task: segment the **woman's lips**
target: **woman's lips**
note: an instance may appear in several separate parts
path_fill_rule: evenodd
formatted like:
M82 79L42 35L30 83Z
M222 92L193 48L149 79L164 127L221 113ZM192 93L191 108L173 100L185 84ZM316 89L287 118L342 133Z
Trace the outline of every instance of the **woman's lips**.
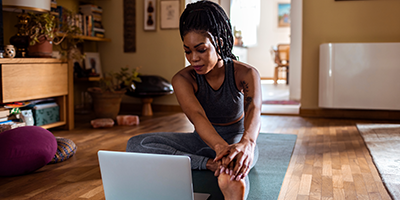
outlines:
M197 71L202 70L200 69L204 66L200 65L197 65L192 67Z

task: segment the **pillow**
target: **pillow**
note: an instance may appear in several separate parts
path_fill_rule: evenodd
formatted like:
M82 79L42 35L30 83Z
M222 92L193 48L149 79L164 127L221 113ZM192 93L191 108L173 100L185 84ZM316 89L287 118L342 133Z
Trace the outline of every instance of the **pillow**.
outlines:
M58 163L66 160L75 154L77 148L75 144L72 140L65 138L60 137L56 137L57 145L57 149L56 153L50 163Z
M55 154L57 149L57 141L53 134L49 131L43 128L36 126L26 126L8 130L0 133L0 176L15 176L30 173L44 166L51 161Z

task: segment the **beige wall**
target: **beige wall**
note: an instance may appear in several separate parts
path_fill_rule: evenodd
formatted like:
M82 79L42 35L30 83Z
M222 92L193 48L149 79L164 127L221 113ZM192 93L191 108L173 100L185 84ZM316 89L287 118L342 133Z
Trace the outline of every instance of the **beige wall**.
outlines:
M313 109L318 107L318 84L319 62L319 45L323 43L334 42L400 42L400 1L396 0L378 0L356 1L313 0L303 0L303 39L301 99L301 107L305 109Z
M98 43L98 48L101 56L102 68L104 72L115 71L122 67L128 66L132 68L141 66L140 73L147 75L159 75L170 81L173 75L178 71L184 67L184 52L178 29L170 30L161 30L159 15L157 18L157 31L144 31L143 26L143 1L136 1L136 53L123 53L123 0L114 0L112 1L97 1L97 4L103 8L103 24L106 30L106 37L111 38L112 42L102 42ZM157 98L154 101L155 104L178 105L174 95L171 95L163 97ZM126 103L136 103L140 101L136 98L126 96L122 101ZM183 11L184 1L181 0L181 12ZM157 14L160 13L158 0Z

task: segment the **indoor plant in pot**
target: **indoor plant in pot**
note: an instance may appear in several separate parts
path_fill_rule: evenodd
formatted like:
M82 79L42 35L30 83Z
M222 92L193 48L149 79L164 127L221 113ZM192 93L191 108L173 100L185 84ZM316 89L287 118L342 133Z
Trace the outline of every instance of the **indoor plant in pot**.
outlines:
M134 90L135 88L134 82L141 82L138 71L138 68L132 69L130 72L128 67L124 68L121 68L119 72L112 72L107 74L109 75L99 81L99 87L91 87L87 89L92 98L93 102L93 107L95 114L97 118L110 118L114 120L118 114L120 109L120 105L123 95L129 90Z
M30 40L30 45L28 48L28 55L31 57L51 57L52 55L53 45L60 45L67 38L67 48L63 48L62 50L67 52L72 49L76 48L76 43L81 41L73 37L81 33L80 28L74 25L71 25L66 22L60 22L58 17L48 12L46 13L37 14L35 13L28 13L28 22L25 28L27 37L28 35ZM72 17L72 13L64 13L64 15L68 15Z

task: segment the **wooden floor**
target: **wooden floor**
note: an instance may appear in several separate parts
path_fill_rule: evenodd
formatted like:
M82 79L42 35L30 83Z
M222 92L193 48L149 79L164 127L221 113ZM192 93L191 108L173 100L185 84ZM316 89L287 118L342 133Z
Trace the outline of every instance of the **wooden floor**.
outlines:
M291 161L281 189L279 199L391 199L388 194L371 159L370 155L355 125L359 122L369 122L365 121L330 119L304 118L296 116L269 116L263 115L261 132L270 133L297 134L297 140ZM117 126L107 129L91 129L88 118L76 116L76 129L69 131L52 129L53 135L72 139L78 147L77 153L70 159L61 163L48 165L31 174L15 177L0 177L0 199L64 199L104 199L96 152L101 149L124 151L128 139L134 135L149 132L187 132L192 131L193 127L182 113L157 113L155 117L141 118L140 126Z

